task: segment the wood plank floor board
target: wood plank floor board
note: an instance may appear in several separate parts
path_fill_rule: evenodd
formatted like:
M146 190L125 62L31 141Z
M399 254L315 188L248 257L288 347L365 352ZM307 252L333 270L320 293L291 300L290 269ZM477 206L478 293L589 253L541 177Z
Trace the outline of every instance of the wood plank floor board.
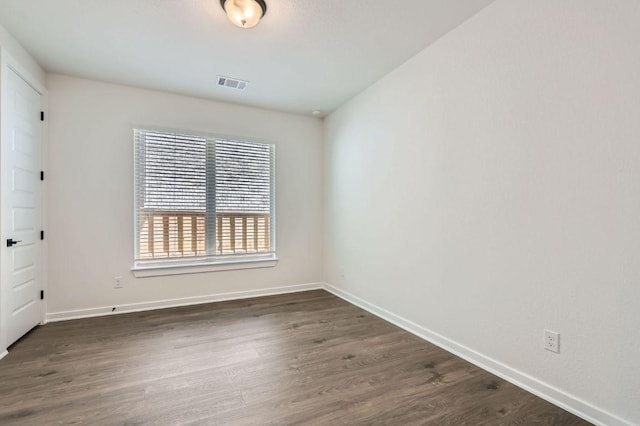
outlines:
M8 356L0 362L0 425L293 425L588 425L585 421L537 397L326 292L319 290L307 292L61 322L38 327L12 347Z

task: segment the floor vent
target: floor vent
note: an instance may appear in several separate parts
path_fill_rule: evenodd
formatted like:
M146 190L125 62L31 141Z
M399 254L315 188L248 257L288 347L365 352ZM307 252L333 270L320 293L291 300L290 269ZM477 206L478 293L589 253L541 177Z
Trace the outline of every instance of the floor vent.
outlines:
M222 76L218 76L218 85L221 86L239 90L244 91L250 82Z

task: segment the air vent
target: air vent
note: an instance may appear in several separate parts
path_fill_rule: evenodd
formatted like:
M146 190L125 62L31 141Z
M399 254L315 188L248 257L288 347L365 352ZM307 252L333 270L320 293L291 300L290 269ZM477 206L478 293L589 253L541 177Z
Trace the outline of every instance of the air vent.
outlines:
M221 86L230 88L243 91L245 90L249 83L249 82L222 76L218 76L218 85Z

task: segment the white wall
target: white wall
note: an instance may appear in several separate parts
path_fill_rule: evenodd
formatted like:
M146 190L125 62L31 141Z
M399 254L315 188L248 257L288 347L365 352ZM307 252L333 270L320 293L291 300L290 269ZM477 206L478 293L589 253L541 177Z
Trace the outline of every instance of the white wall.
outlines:
M4 27L0 25L0 47L11 55L14 60L19 64L23 71L27 73L40 84L44 86L45 80L45 72L34 59L13 37Z
M49 256L48 313L53 314L68 311L253 290L317 282L321 281L322 201L318 195L322 187L322 122L318 119L216 102L50 74L47 80L50 102L49 167L47 171L49 215ZM266 140L276 144L277 230L277 253L280 263L272 268L135 279L130 272L133 261L133 125L145 125L208 132ZM114 290L112 280L116 276L124 276L124 289Z
M635 0L578 0L554 1L498 0L329 116L326 123L325 278L330 284L413 322L483 356L505 364L505 368L529 375L544 389L555 388L602 411L600 421L613 421L604 411L640 425L640 193L640 3ZM542 350L544 328L561 332L561 355Z

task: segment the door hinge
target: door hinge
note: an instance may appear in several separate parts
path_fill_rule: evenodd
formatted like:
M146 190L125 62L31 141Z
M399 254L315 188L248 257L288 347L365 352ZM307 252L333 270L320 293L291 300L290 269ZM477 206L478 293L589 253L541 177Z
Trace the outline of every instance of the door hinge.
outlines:
M43 300L44 300L44 290L41 290L40 295L40 299Z
M41 121L44 121L44 111L41 111L40 117Z
M44 179L44 171L41 171L40 174L40 180L43 181Z
M44 232L45 231L41 230L40 235L40 239L43 240L44 240Z

